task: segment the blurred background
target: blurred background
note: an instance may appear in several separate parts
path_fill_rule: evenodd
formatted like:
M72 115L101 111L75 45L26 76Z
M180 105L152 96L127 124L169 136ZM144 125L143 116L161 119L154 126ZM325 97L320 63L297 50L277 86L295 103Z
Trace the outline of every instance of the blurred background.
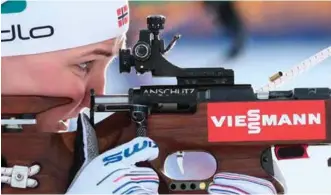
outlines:
M131 21L128 36L128 46L132 47L137 41L139 30L146 27L146 16L154 14L161 14L167 17L165 27L162 35L168 44L174 35L180 33L182 37L166 58L179 67L223 67L235 69L236 83L249 83L256 87L266 84L270 76L279 71L285 71L323 49L331 45L331 2L289 2L283 1L279 2L257 1L252 2L244 1L219 2L211 1L207 2L201 1L130 1L130 7ZM126 93L129 87L134 87L144 84L176 84L175 79L168 78L162 79L152 79L148 73L138 77L133 73L119 75L118 70L118 61L115 61L108 70L107 93ZM331 58L278 89L289 89L295 87L331 87Z

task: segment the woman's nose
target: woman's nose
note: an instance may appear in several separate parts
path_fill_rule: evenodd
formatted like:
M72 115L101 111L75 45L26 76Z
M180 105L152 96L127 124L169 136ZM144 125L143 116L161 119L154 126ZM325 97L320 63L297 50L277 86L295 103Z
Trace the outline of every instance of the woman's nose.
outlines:
M94 89L96 95L104 95L105 93L105 84L106 80L105 75L105 70L99 70L92 75L90 77L87 84L87 91L91 91L89 90Z
M105 93L105 84L106 80L105 75L105 70L98 70L96 73L95 71L93 75L91 74L88 80L86 85L85 96L83 100L82 105L84 107L90 107L90 101L91 89L93 89L95 93L95 95L104 95Z

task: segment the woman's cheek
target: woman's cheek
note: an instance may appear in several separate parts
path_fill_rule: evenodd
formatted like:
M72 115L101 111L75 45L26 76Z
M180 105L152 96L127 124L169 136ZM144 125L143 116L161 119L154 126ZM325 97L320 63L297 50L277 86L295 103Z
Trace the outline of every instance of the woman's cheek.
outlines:
M63 76L62 78L55 81L48 87L53 89L52 91L48 91L48 94L44 94L44 95L56 97L65 97L73 99L71 103L65 105L59 106L37 116L38 124L38 128L42 131L53 131L64 130L59 128L59 121L69 119L77 116L77 110L81 104L84 97L85 91L85 85L83 81L78 79L73 76L66 76L68 77Z
M70 104L63 106L62 111L64 115L68 115L78 107L81 103L84 98L86 90L86 81L82 78L76 75L72 72L70 68L66 67L53 67L52 72L48 69L48 74L40 75L42 77L40 81L40 85L39 87L41 95L49 96L54 97L64 97L73 99ZM45 72L46 73L46 69Z
M76 100L82 98L84 93L85 93L85 86L86 84L84 80L76 76L70 72L66 72L58 75L53 74L49 75L47 79L42 79L44 80L48 80L49 82L44 85L43 90L46 94L45 95L68 97L69 97Z
M69 115L77 109L81 105L86 93L86 85L85 81L75 76L69 77L66 80L64 85L65 86L60 89L58 94L59 96L68 97L72 99L71 107Z

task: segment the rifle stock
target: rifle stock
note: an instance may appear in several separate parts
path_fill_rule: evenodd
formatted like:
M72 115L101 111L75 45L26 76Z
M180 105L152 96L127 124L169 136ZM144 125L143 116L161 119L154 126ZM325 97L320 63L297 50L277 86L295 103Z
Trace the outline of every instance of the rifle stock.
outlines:
M38 114L42 112L44 112L50 109L70 103L72 100L69 98L57 97L35 96L24 96L6 95L2 95L1 98L1 111L2 115L8 116L12 116L24 113L25 114Z
M297 144L302 142L287 142L279 141L247 143L243 142L233 143L208 143L207 138L206 113L206 104L201 104L198 109L198 113L185 115L179 114L165 114L151 115L148 121L148 137L150 137L158 143L160 150L159 158L151 162L151 166L158 172L161 180L160 193L202 193L206 192L202 190L186 191L173 191L168 188L174 182L179 186L182 181L173 181L162 173L164 161L168 155L179 150L201 151L205 151L213 155L217 160L218 165L216 173L226 171L246 174L268 179L273 182L278 189L279 194L283 191L282 185L275 181L261 166L261 153L273 145L282 144ZM75 132L61 133L28 133L23 131L23 133L2 133L2 154L6 159L9 167L18 164L28 166L35 162L41 164L42 168L41 172L35 177L40 183L38 187L34 189L22 189L12 188L6 185L2 190L3 193L12 193L16 194L27 193L31 194L48 193L64 193L68 184L68 174L73 161L73 157ZM132 139L136 136L135 125L131 121L127 113L116 113L95 125L99 143L100 153ZM326 140L311 141L303 142L311 144L331 141L331 125L328 121L327 126L328 134ZM327 117L331 119L331 101L327 101ZM201 182L209 183L211 178Z
M218 166L216 172L231 172L245 174L267 179L273 182L279 193L284 193L283 185L273 178L272 162L271 149L272 145L284 145L310 144L331 143L331 123L326 123L327 137L325 140L313 140L287 141L277 140L269 141L247 142L215 143L208 142L207 119L207 108L206 104L200 104L195 114L159 114L149 116L148 123L148 129L147 136L156 141L160 149L159 157L155 160L151 162L152 167L156 170L161 178L162 184L160 193L205 193L205 190L191 190L187 189L186 191L180 189L181 184L186 184L187 187L191 183L198 183L203 182L207 184L211 181L212 177L204 181L174 181L167 177L163 172L163 165L167 156L178 151L204 151L210 153L216 158ZM127 142L136 136L135 127L130 125L130 128L122 128L117 133L112 129L108 131L110 135L106 140L110 141L107 145L115 146ZM96 129L105 129L112 126L111 120L105 120L96 125ZM327 113L326 118L331 118L331 101L327 99L326 104ZM175 184L177 189L171 189L171 184ZM267 163L262 161L265 157L269 158Z
M7 194L61 194L66 192L69 182L69 173L73 163L74 143L76 136L76 132L55 133L37 131L35 124L31 126L23 126L23 131L19 133L2 133L1 136L2 141L1 144L1 148L2 157L6 160L7 167L11 167L15 165L30 166L35 163L40 164L41 166L41 171L35 176L33 178L38 180L39 184L36 188L24 188L26 189L13 188L8 185L2 185L2 193ZM107 125L105 128L98 128L97 135L99 142L99 147L101 152L105 151L116 146L118 137L122 135L122 131L128 132L129 131L124 129L130 129L130 121L126 113L116 113L102 122ZM111 130L108 125L111 125Z
M31 189L26 189L12 188L6 185L2 185L2 193L17 193L21 194L26 193L50 193L48 192L61 193L56 189L64 188L65 183L56 181L58 180L62 181L67 179L61 177L66 173L71 164L69 163L71 154L63 143L61 134L41 132L36 133L35 130L37 130L35 125L23 125L19 132L15 131L7 131L7 127L2 124L1 127L1 138L2 140L1 145L2 149L1 152L7 166L11 167L15 165L21 165L30 166L34 163L39 163L42 167L41 173L36 177L43 185L38 186L37 190ZM67 104L72 102L71 98L57 97L35 96L27 96L1 95L1 111L2 119L8 119L15 118L12 120L21 119L35 119L38 114L45 112L53 108ZM71 137L75 135L68 133L67 136Z
M30 166L35 163L41 164L41 171L34 178L38 180L39 184L36 188L24 188L26 189L13 188L8 185L3 185L2 193L7 194L48 194L52 193L57 194L64 193L66 189L68 175L72 159L72 154L63 142L61 134L41 132L33 133L24 132L24 128L22 133L2 133L1 136L2 141L1 145L2 149L2 156L6 159L8 168L15 165Z

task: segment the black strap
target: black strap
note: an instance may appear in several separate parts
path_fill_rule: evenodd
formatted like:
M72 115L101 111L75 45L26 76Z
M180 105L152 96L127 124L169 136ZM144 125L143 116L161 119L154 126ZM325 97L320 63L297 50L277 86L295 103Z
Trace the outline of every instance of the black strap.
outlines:
M1 166L4 167L8 167L7 161L5 157L2 155L1 156ZM1 183L1 190L3 188L4 184L5 183Z
M83 133L82 120L80 115L79 115L77 123L77 128L76 135L75 139L74 146L73 163L69 172L67 189L69 187L73 180L75 176L83 164L85 159L82 145L84 144L83 141Z

